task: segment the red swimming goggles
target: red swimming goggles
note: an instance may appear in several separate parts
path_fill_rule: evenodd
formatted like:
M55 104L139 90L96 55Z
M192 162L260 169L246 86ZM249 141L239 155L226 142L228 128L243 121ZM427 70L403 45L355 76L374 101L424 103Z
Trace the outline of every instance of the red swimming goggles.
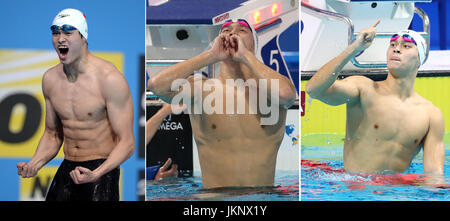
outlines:
M232 20L234 19L228 19L230 20L226 20L222 25L222 29L223 29L228 26L232 24L233 23L237 23L246 27L250 29L251 30L250 26L246 20L242 19Z
M411 36L407 34L404 34L401 36L397 34L395 34L391 37L390 42L395 41L399 38L402 37L403 40L407 42L414 43L416 45L417 45L416 41Z

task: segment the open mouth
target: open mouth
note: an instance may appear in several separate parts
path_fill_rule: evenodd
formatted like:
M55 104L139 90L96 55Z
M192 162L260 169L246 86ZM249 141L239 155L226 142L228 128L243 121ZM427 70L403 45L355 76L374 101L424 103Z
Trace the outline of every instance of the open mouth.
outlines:
M65 58L68 53L69 49L67 46L59 46L58 49L59 52L63 59L64 58Z

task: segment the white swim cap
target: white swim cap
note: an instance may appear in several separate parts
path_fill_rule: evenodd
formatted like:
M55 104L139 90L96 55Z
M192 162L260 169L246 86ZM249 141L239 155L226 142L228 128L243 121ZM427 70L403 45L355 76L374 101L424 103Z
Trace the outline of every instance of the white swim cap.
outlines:
M258 39L256 30L254 28L250 22L249 24L250 28L252 31L254 42L254 53L256 56L258 49Z
M88 37L88 28L86 18L84 14L80 11L75 9L68 8L70 9L65 9L59 12L54 19L52 23L52 27L54 25L61 26L67 24L65 25L70 25L76 28L87 41Z
M396 33L400 36L402 36L406 34L410 35L414 40L416 43L417 48L420 61L420 65L423 65L425 61L426 55L427 43L425 39L424 39L422 35L412 30L406 30Z

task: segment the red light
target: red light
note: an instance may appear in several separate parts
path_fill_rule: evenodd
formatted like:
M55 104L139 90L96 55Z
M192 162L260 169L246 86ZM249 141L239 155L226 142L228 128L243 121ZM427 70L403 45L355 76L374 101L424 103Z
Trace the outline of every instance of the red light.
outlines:
M254 11L254 17L253 15L254 19L255 23L256 23L260 22L261 16L260 11L256 11L255 13Z
M272 15L273 16L277 14L278 10L278 6L275 2L275 4L273 4L271 9Z

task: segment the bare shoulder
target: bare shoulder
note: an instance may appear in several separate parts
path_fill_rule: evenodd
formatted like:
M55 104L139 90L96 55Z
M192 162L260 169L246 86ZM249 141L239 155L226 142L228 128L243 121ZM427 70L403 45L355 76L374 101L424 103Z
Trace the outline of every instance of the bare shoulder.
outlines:
M124 75L110 62L100 58L96 57L95 63L95 68L96 68L99 80L103 93L107 96L113 94L123 93L128 94L129 92L129 87Z
M96 57L95 64L96 68L98 71L99 76L104 84L107 84L104 86L109 86L107 85L113 86L117 84L123 83L127 83L126 82L124 75L110 62L106 60Z
M443 114L440 108L436 106L430 101L417 94L416 93L417 97L416 101L418 105L422 105L426 109L430 119L441 120L443 121Z
M431 119L440 120L438 121L443 121L444 119L443 114L441 110L441 109L434 105L431 101L427 101L427 107L430 118Z
M58 74L58 70L62 68L62 64L57 64L59 65L56 65L48 69L43 75L43 81L51 81L56 79Z
M192 89L197 86L204 88L204 85L208 84L209 86L211 83L215 83L215 81L210 81L211 79L204 76L200 74L193 74L195 75L190 75L190 76L186 78L187 82L190 84Z
M429 102L429 104L427 106L427 110L429 121L430 130L434 133L438 134L442 136L442 140L445 132L445 120L442 111L436 106Z
M51 91L54 85L57 85L57 82L60 77L61 77L59 73L62 69L62 64L58 64L50 68L43 74L42 83L42 89L44 93L44 95L48 95Z
M100 77L107 77L113 75L118 75L122 76L122 73L110 62L101 58L94 56L93 55L94 60L93 63L95 67L99 72L100 75L103 75Z
M357 83L359 85L371 85L375 82L373 80L365 76L359 75L352 75L354 76L350 76L343 79L342 81L346 82Z
M341 80L342 84L347 85L351 85L355 88L358 88L359 91L366 91L368 88L369 90L376 87L376 82L369 78L365 76L359 75L354 75L344 78L345 79Z
M190 83L198 82L199 81L203 82L209 79L205 77L204 76L199 74L194 74L196 75L190 75L190 76L186 78Z

